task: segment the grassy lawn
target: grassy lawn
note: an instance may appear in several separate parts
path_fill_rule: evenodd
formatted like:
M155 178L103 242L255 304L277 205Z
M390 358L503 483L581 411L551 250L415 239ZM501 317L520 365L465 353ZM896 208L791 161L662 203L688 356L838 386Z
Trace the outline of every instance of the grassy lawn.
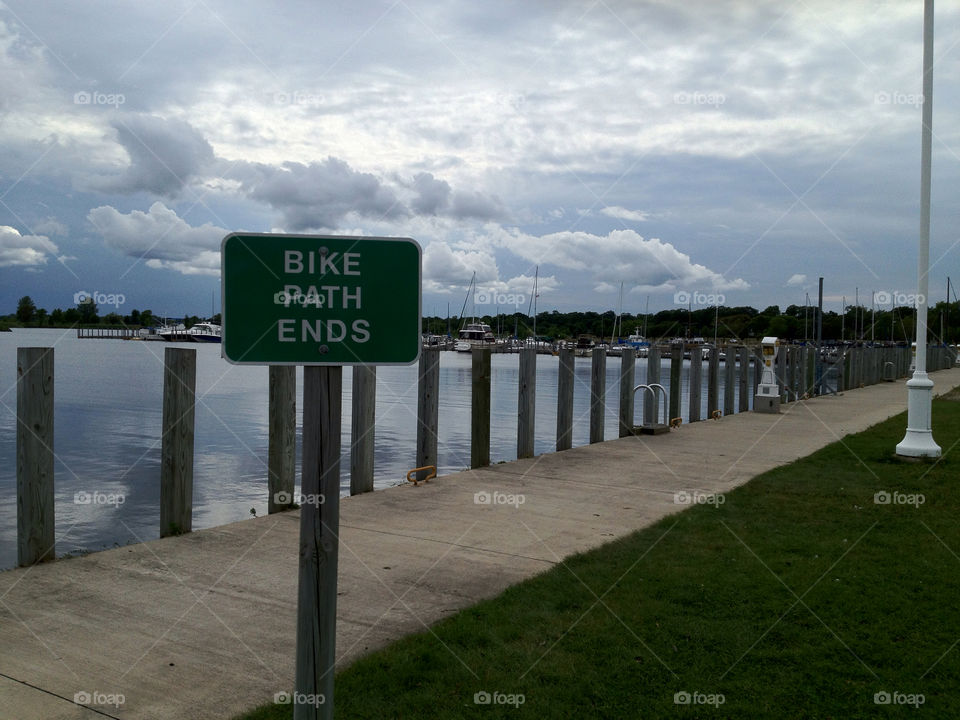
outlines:
M790 465L765 474L725 496L723 505L701 505L592 552L586 553L434 626L433 632L408 637L340 672L336 680L337 718L604 718L717 717L769 718L960 717L960 464L950 450L960 435L960 396L934 402L934 428L946 457L936 463L901 464L891 456L906 427L904 414ZM243 716L247 720L292 718L291 707L276 704ZM490 704L475 703L476 693L499 693ZM890 504L875 503L877 492L890 492Z

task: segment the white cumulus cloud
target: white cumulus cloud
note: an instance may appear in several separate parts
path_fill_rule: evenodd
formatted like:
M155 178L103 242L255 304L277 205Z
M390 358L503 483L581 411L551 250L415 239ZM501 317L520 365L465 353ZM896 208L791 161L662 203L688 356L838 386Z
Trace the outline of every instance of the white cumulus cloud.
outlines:
M615 218L635 222L643 222L649 219L649 214L643 211L631 210L618 206L608 206L603 208L600 212L604 215Z
M0 225L0 267L10 267L15 266L28 268L45 264L50 256L55 256L58 251L57 245L44 235L23 235L13 227Z
M682 289L704 291L749 290L749 283L740 278L729 279L703 265L693 262L689 255L679 251L672 245L655 238L647 239L631 230L615 230L604 236L583 232L565 231L537 236L524 233L516 229L499 228L488 224L485 229L495 246L504 247L514 254L534 263L551 265L585 274L600 292L615 288L621 280L634 291L667 290Z
M88 214L88 219L104 239L104 244L131 257L146 260L147 266L154 268L169 268L188 275L198 274L218 275L220 271L220 243L227 231L209 223L196 227L190 225L173 210L158 201L151 205L148 212L135 210L125 215L109 205L92 209Z

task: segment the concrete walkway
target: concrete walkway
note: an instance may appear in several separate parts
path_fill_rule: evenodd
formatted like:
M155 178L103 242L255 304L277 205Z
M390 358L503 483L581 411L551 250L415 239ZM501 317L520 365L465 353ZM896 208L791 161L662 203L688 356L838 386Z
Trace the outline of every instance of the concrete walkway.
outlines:
M902 380L785 406L780 416L748 414L692 424L664 436L628 438L444 477L425 485L398 487L342 501L337 662L344 664L555 565L562 558L632 532L687 506L674 502L677 491L726 492L765 471L804 456L848 434L862 430L906 408L906 391ZM0 574L0 719L19 720L115 717L146 720L229 718L292 688L294 666L298 514L291 512ZM960 385L960 368L933 374L938 394ZM90 709L73 703L78 692L90 695ZM488 497L507 502L484 504L476 502Z

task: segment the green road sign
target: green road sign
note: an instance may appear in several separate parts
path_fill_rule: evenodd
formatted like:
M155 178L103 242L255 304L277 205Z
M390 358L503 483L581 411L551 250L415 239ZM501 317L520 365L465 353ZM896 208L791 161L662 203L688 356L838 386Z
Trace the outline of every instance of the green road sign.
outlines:
M421 344L421 248L414 240L402 238L351 237L242 233L233 233L224 238L221 249L222 275L222 354L230 363L245 364L349 365L356 364L410 364L418 360Z

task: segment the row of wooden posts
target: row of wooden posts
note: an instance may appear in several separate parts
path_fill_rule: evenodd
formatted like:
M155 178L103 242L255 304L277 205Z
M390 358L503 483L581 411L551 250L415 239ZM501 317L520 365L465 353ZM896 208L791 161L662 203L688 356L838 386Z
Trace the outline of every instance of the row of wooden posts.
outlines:
M54 348L18 348L17 427L17 472L18 564L27 565L54 558ZM160 537L190 532L192 526L196 350L165 347L162 423ZM818 373L834 392L907 376L911 359L909 348L848 348L836 362L816 364L814 348L781 346L778 350L777 371L784 403L823 392ZM727 349L723 398L719 397L719 353L710 351L706 363L707 402L704 416L702 400L703 362L700 348L693 348L690 366L687 416L689 422L747 411L760 375L761 357L746 346ZM274 513L295 505L296 367L271 365L269 375L268 511ZM376 387L376 367L358 366L353 368L350 470L351 494L373 491ZM416 466L421 468L438 465L439 350L423 349L419 363ZM471 468L490 465L491 349L474 348L472 358L471 405ZM534 456L537 354L532 347L519 353L517 458ZM560 350L556 426L556 451L573 447L574 351ZM607 355L601 348L593 350L590 385L589 443L604 440ZM621 360L618 421L620 438L632 434L635 423L635 355L626 353ZM679 345L671 349L666 418L681 418L683 349ZM931 346L928 351L928 371L951 367L956 360L951 350ZM650 347L644 384L660 384L661 360L658 348ZM661 411L651 394L644 394L641 413L646 422L656 419ZM751 361L755 364L753 384L748 377Z

